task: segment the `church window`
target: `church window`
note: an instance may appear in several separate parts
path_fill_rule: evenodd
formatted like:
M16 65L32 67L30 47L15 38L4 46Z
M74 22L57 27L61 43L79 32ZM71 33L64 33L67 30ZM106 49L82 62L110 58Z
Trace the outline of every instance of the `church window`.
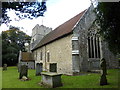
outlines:
M50 54L51 53L47 52L47 60L49 63L50 59Z
M42 55L43 55L41 50L40 55L40 60L42 60Z
M97 42L98 50L98 56L96 56L100 58L100 45L99 38L97 38Z
M100 58L100 44L99 37L88 37L88 50L89 58Z
M91 45L90 41L90 37L88 37L88 50L89 58L91 58L91 50L89 49L91 49L90 45L91 47L90 43Z
M37 50L36 52L36 61L37 59Z

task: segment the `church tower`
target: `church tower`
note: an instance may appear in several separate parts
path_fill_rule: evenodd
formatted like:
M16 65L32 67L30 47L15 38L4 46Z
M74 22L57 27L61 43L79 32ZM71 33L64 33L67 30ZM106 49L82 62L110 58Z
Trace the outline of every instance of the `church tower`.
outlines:
M32 36L30 44L30 50L32 50L40 41L40 39L41 41L43 37L47 34L52 31L52 28L47 27L43 25L38 26L40 25L38 23L32 30Z

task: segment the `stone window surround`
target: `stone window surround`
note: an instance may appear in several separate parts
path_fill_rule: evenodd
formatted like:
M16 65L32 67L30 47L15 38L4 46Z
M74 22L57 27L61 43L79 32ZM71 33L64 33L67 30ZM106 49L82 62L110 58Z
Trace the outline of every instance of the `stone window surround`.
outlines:
M72 40L78 40L78 37L72 37Z
M79 50L72 50L72 54L79 54Z
M72 50L72 54L79 54L79 50ZM78 37L73 36L71 40L74 41L78 41ZM72 47L73 49L73 46Z

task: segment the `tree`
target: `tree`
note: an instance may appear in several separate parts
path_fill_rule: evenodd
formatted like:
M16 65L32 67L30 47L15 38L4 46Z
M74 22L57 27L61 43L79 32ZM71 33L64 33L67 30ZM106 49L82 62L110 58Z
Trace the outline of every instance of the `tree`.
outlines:
M6 11L11 9L16 11L15 14L21 19L27 18L31 19L36 18L40 16L43 16L45 11L46 11L46 2L44 1L40 2L2 2L2 22L0 23L7 23L11 21L10 18L11 17L8 17L7 13L8 12Z
M27 35L23 32L15 28L13 28L11 29L6 31L2 31L2 64L7 63L9 65L16 65L18 61L18 57L20 49L21 51L25 51L25 45L23 44L27 43L25 42L30 43L30 41L31 37Z
M104 40L108 42L108 46L111 51L116 55L120 54L120 47L119 49L120 41L120 8L119 10L120 6L120 2L101 2L99 3L98 4L96 9L95 9L97 17L96 21L97 21L98 26L100 26L100 28L98 32L103 38Z

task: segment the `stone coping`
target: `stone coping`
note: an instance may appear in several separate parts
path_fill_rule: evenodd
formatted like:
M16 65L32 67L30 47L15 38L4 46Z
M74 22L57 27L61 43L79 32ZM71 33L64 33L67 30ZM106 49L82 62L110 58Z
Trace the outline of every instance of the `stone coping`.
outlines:
M53 76L58 76L63 74L51 72L41 72L42 75Z

